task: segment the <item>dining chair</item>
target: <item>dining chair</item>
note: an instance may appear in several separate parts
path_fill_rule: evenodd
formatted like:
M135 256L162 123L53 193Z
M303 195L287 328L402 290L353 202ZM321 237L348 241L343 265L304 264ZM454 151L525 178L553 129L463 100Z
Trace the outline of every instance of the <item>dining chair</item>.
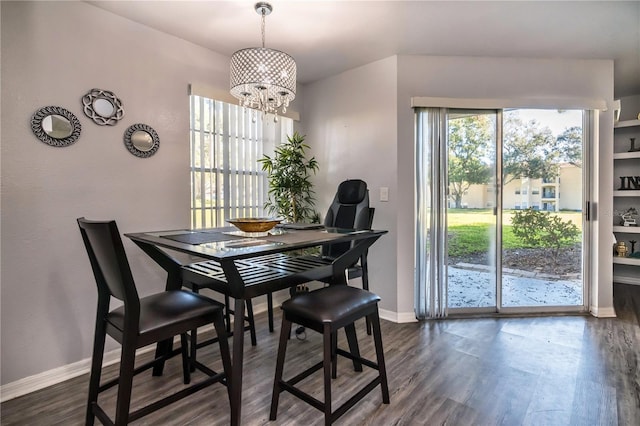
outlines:
M368 189L365 181L358 179L344 181L340 183L333 200L328 209L324 222L324 226L359 230L372 229L375 208L370 207ZM369 290L367 254L369 250L365 250L357 263L347 268L347 276L349 280L361 277L363 290ZM338 243L338 244L323 245L321 254L323 259L331 262L351 248L351 243ZM371 326L370 321L366 319L367 334L371 335Z
M223 315L223 305L209 298L184 290L165 291L140 298L138 294L120 235L115 221L93 221L78 217L77 220L98 289L98 300L86 415L86 425L93 425L96 417L104 424L125 425L219 381L228 388L228 379L231 375L231 361ZM130 407L134 376L179 353L182 355L183 380L185 385L190 384L192 366L205 373L207 377L194 384L131 412ZM210 324L214 326L218 336L223 372L216 372L188 357L187 331ZM119 376L114 379L100 384L105 343L107 334L121 344ZM155 359L135 368L135 350L159 342L172 341L178 334L182 338L180 351L157 351ZM98 402L98 394L116 385L118 388L114 423ZM124 303L119 307L109 310L112 297Z

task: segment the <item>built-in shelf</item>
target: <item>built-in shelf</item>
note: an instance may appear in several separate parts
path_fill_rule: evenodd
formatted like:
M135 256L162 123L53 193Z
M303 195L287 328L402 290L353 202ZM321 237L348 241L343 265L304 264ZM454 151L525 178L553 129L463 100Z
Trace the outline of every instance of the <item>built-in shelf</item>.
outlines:
M626 152L614 153L613 157L615 159L613 160L632 159L639 159L640 157L640 151L636 151L632 152Z
M640 165L640 151L625 151L631 148L640 148L640 116L639 119L620 121L614 124L614 145L619 152L614 152L613 161L615 185L619 184L617 176L637 176L637 171ZM621 257L614 255L613 260L613 281L617 283L640 285L640 258L632 257ZM613 230L615 238L619 241L628 240L640 240L640 226L629 227L614 225ZM618 200L617 203L632 204L637 208L637 202L640 197L640 190L636 189L630 190L618 190L615 186L613 193L614 198L625 198L625 200ZM636 144L629 145L628 140L635 138ZM616 219L615 224L621 224Z
M640 285L640 278L636 277L619 275L614 275L613 278L613 282L617 283L626 284L636 285Z
M613 192L613 196L616 197L640 197L640 190L614 190Z
M640 233L640 226L634 226L636 227L628 226L613 226L613 232L622 233Z
M640 266L640 258L634 258L624 257L614 256L613 261L614 264Z
M640 120L636 119L634 120L628 120L620 121L614 124L614 128L622 128L627 127L640 126Z

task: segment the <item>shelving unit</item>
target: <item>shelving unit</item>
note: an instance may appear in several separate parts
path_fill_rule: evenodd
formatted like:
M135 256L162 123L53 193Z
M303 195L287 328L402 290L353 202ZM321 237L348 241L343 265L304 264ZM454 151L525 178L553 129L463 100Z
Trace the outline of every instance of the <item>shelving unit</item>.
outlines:
M635 138L635 145L636 149L640 148L640 120L628 120L619 122L614 125L614 153L613 157L614 163L614 179L613 204L614 210L620 212L634 206L640 213L640 190L621 190L619 186L621 182L620 177L633 176L640 176L640 151L630 151L630 138ZM613 263L613 281L619 283L640 285L640 258L620 257L614 254ZM617 241L625 241L630 251L631 247L630 240L638 241L635 245L635 250L640 252L640 226L619 226L620 216L614 216L614 222L613 231ZM640 225L640 216L635 218Z
M629 127L633 127L640 126L640 120L636 119L634 120L626 120L617 122L614 126L617 129Z
M619 190L615 190L613 195L615 196L613 197L640 197L640 189L639 191L631 190L625 190L623 191Z
M614 257L614 259L613 263L616 264L627 265L640 266L640 259L624 257Z
M613 228L613 232L616 233L640 233L640 227L637 226L635 227L615 226Z

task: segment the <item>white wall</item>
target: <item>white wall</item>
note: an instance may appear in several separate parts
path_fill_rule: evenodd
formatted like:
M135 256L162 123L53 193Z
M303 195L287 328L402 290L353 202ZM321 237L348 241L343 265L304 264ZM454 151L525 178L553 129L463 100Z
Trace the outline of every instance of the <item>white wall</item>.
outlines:
M90 357L97 293L75 218L82 216L97 219L116 219L121 232L189 227L189 122L188 83L200 83L228 92L229 58L124 19L83 2L1 2L2 83L1 196L1 325L1 374L3 384ZM81 122L82 132L76 144L63 148L51 147L39 141L30 130L30 118L37 109L48 105L62 106L75 114ZM125 117L114 127L100 127L82 113L81 97L92 88L111 90L122 100ZM125 238L125 246L141 295L162 289L165 275L140 249ZM125 149L122 138L126 128L135 123L144 123L154 127L160 137L160 149L149 159L136 158ZM108 340L108 350L117 347Z
M396 123L396 60L391 57L340 74L305 87L302 127L313 154L319 162L320 169L314 180L317 196L316 205L323 217L334 196L339 183L346 179L361 179L368 183L371 206L375 208L373 228L389 230L369 251L370 273L370 289L382 297L381 308L395 312L397 303L395 290L396 274L396 218L397 214ZM380 187L389 187L389 202L379 202Z

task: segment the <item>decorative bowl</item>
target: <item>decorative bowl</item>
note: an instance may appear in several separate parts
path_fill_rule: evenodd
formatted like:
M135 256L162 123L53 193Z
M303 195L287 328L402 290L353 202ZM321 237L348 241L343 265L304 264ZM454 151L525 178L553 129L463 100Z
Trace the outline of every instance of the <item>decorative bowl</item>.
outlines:
M265 232L270 230L276 226L282 220L271 218L235 218L231 219L226 220L239 229L244 232Z

